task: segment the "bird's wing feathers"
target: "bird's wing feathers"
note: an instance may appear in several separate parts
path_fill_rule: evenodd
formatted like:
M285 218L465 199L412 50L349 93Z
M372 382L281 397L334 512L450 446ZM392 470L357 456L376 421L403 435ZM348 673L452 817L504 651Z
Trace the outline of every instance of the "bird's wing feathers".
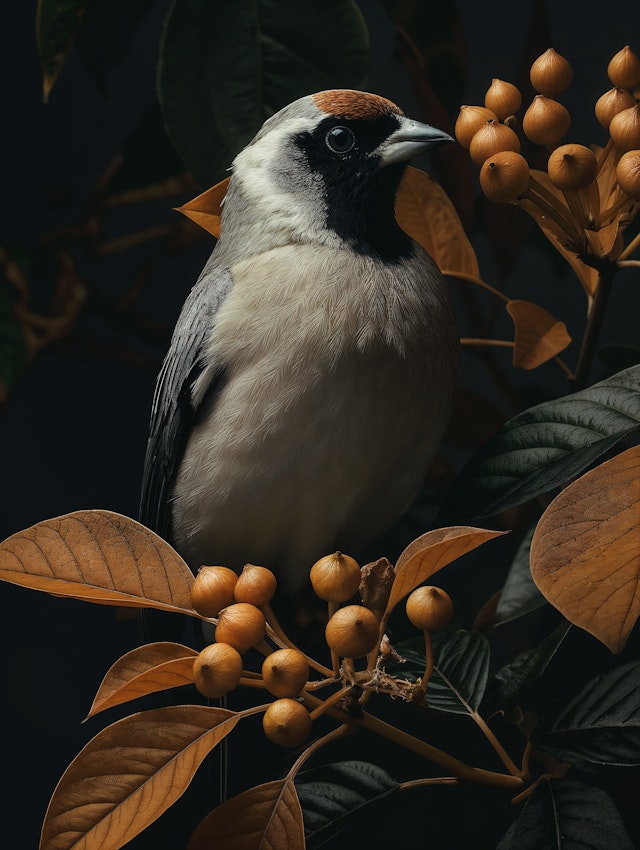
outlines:
M201 408L211 403L212 396L219 392L224 380L224 369L220 368L212 376L199 408L194 407L191 388L204 369L204 349L214 327L216 313L232 286L231 273L225 269L213 269L208 265L186 301L174 332L170 348L166 356L157 380L152 406L149 437L145 459L140 508L140 521L164 538L170 540L171 492L185 448L188 436Z

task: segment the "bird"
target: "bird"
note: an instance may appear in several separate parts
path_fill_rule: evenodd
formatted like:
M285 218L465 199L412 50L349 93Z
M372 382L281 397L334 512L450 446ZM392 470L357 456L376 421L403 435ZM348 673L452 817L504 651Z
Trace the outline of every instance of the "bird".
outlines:
M247 562L271 568L289 590L301 586L316 559L333 551L358 552L402 516L418 494L451 415L456 383L459 342L450 296L439 269L429 254L398 226L394 214L394 199L409 159L453 139L442 130L409 118L391 100L369 92L335 88L299 98L268 118L250 143L236 155L222 208L219 239L183 306L155 385L140 500L140 521L169 541L195 572L204 564L221 564L239 571Z

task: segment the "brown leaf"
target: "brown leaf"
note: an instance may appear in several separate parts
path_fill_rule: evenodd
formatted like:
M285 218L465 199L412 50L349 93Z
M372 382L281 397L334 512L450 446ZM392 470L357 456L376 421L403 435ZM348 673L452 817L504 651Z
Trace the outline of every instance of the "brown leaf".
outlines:
M58 783L46 813L39 850L117 850L150 825L183 794L204 758L234 727L242 715L225 709L186 705L161 708L132 715L112 724L93 738L71 763Z
M302 812L293 780L287 777L252 788L229 800L212 811L201 823L187 845L187 850L273 850L304 850L305 842Z
M176 209L194 222L217 238L220 234L220 228L222 204L227 191L229 182L231 178L227 177L216 185L208 189L190 201Z
M137 522L120 514L103 510L83 510L41 522L13 535L0 544L0 579L55 595L75 598L100 604L158 608L198 616L191 606L191 587L195 579L187 565L171 546L149 529Z
M548 361L569 345L571 340L564 322L559 321L545 309L531 302L520 300L511 300L505 306L515 325L515 345L513 355L513 365L518 368L531 370Z
M117 660L107 672L99 688L88 715L90 717L108 708L151 693L192 683L193 679L192 671L194 659L198 653L189 647L179 644L167 642L159 642L139 647L127 653Z
M476 548L488 540L507 534L507 531L497 531L464 526L453 526L428 532L417 538L401 553L395 566L396 574L385 613L385 618L399 601L432 575L456 559Z
M442 188L424 172L409 165L403 177L396 198L395 213L399 226L428 252L444 274L477 280L481 276L476 256L453 205Z
M531 568L533 579L543 595L571 622L588 631L616 654L623 649L640 612L640 446L635 446L588 472L560 493L546 509L537 526L531 545Z

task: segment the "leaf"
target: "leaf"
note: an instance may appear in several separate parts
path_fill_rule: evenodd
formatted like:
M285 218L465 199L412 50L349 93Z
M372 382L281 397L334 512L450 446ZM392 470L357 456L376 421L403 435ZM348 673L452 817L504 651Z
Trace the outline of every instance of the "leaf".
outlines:
M487 683L490 659L490 648L487 638L480 633L460 630L434 642L435 667L427 685L426 697L430 708L457 714L468 714L476 712L483 698Z
M87 0L38 0L36 15L36 30L38 51L43 74L43 99L45 104L56 81L79 29L87 4Z
M56 787L45 817L40 846L43 850L117 850L152 823L183 794L204 758L234 727L242 715L220 708L187 705L157 709L132 715L113 724L96 735L70 764Z
M222 205L231 178L227 177L212 187L185 204L175 209L190 219L217 238L220 234L220 228Z
M307 850L319 846L342 829L351 817L375 805L399 789L399 783L383 769L371 763L360 761L344 761L311 769L298 774L296 787L304 818Z
M584 390L533 407L509 420L467 464L443 499L438 521L467 520L494 515L545 493L574 477L619 441L634 432L640 426L640 367L636 366L619 373Z
M633 844L627 832L619 812L611 799L602 789L571 780L562 779L542 782L529 797L517 821L511 826L498 845L497 850L612 850L633 850Z
M0 546L0 579L56 595L110 605L156 608L199 616L191 607L191 588L194 578L187 565L171 546L149 529L128 517L106 510L82 510L41 522L6 539Z
M536 368L551 359L570 344L571 340L564 322L559 321L543 308L531 302L522 300L510 300L505 306L515 325L515 346L513 354L513 366L529 370Z
M473 248L466 235L455 208L442 188L426 173L409 165L406 170L397 193L395 205L395 215L400 227L427 251L444 274L477 281L480 277L478 262Z
M158 94L169 134L194 178L203 186L209 186L221 179L236 154L248 144L265 120L281 108L299 97L330 88L362 88L368 71L369 53L367 29L356 3L349 0L310 0L302 4L285 0L237 0L233 3L212 3L208 0L173 1L167 13L160 49L158 76Z
M427 701L430 708L457 714L474 714L481 702L487 685L490 660L490 646L486 637L479 632L461 630L436 636L433 641L434 669L427 686ZM395 677L415 681L423 676L426 664L423 640L410 639L396 644L395 648L403 660L393 671Z
M537 684L560 645L571 627L569 623L565 621L548 636L542 640L536 648L525 651L503 667L496 674L496 678L500 684L496 689L489 694L483 706L484 714L491 714L499 710L506 711L514 706Z
M557 758L570 763L585 771L593 771L606 766L627 767L640 767L640 663L632 662L620 666L593 679L555 716L543 721L534 734L533 739L535 746L550 752Z
M531 542L536 526L532 526L522 540L509 570L496 611L495 627L519 618L545 605L546 601L538 589L532 577L529 563Z
M106 87L109 71L130 53L132 45L144 18L152 9L155 0L91 0L86 7L86 11L76 42L76 48L89 72L103 91Z
M640 613L640 446L635 446L588 472L561 492L546 509L538 523L531 545L531 568L533 579L541 592L569 621L589 632L615 653L622 651Z
M117 660L107 672L99 688L88 715L90 717L108 708L151 693L183 685L193 683L192 669L194 660L198 653L189 647L179 644L167 642L159 642L139 647L127 653Z
M423 534L407 546L399 557L395 567L396 574L385 612L386 617L398 602L432 575L453 561L489 540L503 535L509 532L460 526L437 529Z
M212 811L199 825L187 846L187 850L269 850L285 850L304 850L305 845L302 812L293 780L288 777L254 787L227 801Z

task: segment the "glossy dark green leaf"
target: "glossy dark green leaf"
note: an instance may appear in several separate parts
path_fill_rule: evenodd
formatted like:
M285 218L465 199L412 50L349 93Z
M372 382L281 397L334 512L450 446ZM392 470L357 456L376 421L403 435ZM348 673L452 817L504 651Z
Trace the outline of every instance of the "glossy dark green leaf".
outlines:
M368 35L361 13L353 0L246 0L214 4L209 0L173 0L167 14L161 45L158 75L158 93L169 134L194 178L205 188L221 180L233 158L250 140L268 117L290 102L302 96L330 88L362 88L368 69Z
M562 779L541 783L527 800L517 821L512 825L499 843L497 850L614 850L633 850L633 843L625 827L619 812L611 799L602 789L571 780Z
M314 768L300 773L296 779L296 788L303 813L308 850L318 847L343 828L347 820L356 813L361 814L363 810L398 790L400 784L384 770L373 764L361 761L345 761Z
M434 643L435 668L427 686L427 701L431 708L454 713L465 714L476 711L483 698L488 678L490 659L490 647L487 638L480 633L460 630Z
M104 89L110 69L124 58L130 50L141 22L155 4L155 0L92 0L88 4L85 0L86 9L75 45L85 65L100 87Z
M508 710L517 704L537 683L549 664L570 628L571 624L565 621L558 627L534 649L527 650L519 655L512 661L500 669L496 674L496 679L500 684L487 698L483 706L483 713L490 715L499 710Z
M523 616L547 604L545 599L537 588L532 578L529 562L529 556L532 538L535 530L535 525L525 535L517 551L508 573L496 611L495 627Z
M43 98L46 103L51 90L57 79L76 36L87 5L87 0L38 0L36 16L36 31L38 51L43 74Z
M558 759L569 762L586 771L594 771L608 767L640 767L640 663L632 662L618 667L594 679L555 716L545 719L535 733L533 739L535 746L550 752Z
M582 391L540 404L514 417L471 459L445 496L438 523L447 524L490 516L527 501L549 491L576 476L606 451L640 427L640 366L634 366Z

